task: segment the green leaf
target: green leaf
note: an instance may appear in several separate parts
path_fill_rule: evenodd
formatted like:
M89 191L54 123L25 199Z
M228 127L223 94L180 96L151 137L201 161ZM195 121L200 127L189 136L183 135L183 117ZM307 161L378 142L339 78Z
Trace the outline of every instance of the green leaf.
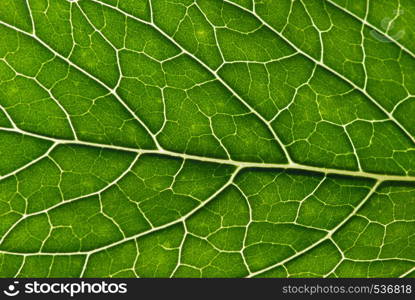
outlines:
M369 0L359 1L333 0L194 0L55 0L7 0L0 8L0 277L415 277L415 149L415 4L410 1Z

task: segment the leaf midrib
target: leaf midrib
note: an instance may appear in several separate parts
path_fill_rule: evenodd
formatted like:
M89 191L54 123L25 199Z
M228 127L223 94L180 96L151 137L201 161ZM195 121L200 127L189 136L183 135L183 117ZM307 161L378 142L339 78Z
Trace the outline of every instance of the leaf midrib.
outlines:
M10 128L0 127L0 130L10 132L18 133L53 142L51 148L55 148L60 145L79 145L97 148L111 149L113 150L143 154L156 154L196 161L216 163L218 164L231 165L236 167L247 168L281 169L292 170L321 173L331 175L340 175L375 179L383 182L388 181L394 181L415 182L415 176L401 175L392 175L361 171L357 171L313 166L295 163L268 163L250 162L227 159L214 158L176 152L168 150L158 150L142 149L119 146L91 142L78 140L78 141L53 138L15 128ZM2 180L15 175L35 163L33 161L19 168L13 172L2 176L0 176L0 180ZM47 153L51 151L50 148L41 158L47 157ZM38 157L35 162L39 161Z

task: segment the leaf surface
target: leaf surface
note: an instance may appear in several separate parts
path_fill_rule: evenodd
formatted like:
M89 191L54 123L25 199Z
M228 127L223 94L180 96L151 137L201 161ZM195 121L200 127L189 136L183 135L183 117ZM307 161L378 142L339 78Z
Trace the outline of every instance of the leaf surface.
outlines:
M402 277L415 275L415 71L414 5L411 1L279 0L216 0L77 0L19 0L5 2L0 11L0 277Z

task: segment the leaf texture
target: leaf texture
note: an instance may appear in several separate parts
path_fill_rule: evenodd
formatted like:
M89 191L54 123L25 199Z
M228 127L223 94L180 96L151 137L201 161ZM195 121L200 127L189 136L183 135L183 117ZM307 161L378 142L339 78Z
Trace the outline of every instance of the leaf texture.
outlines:
M280 0L77 0L4 0L0 8L0 277L413 277L415 272L415 71L415 2L408 0Z

